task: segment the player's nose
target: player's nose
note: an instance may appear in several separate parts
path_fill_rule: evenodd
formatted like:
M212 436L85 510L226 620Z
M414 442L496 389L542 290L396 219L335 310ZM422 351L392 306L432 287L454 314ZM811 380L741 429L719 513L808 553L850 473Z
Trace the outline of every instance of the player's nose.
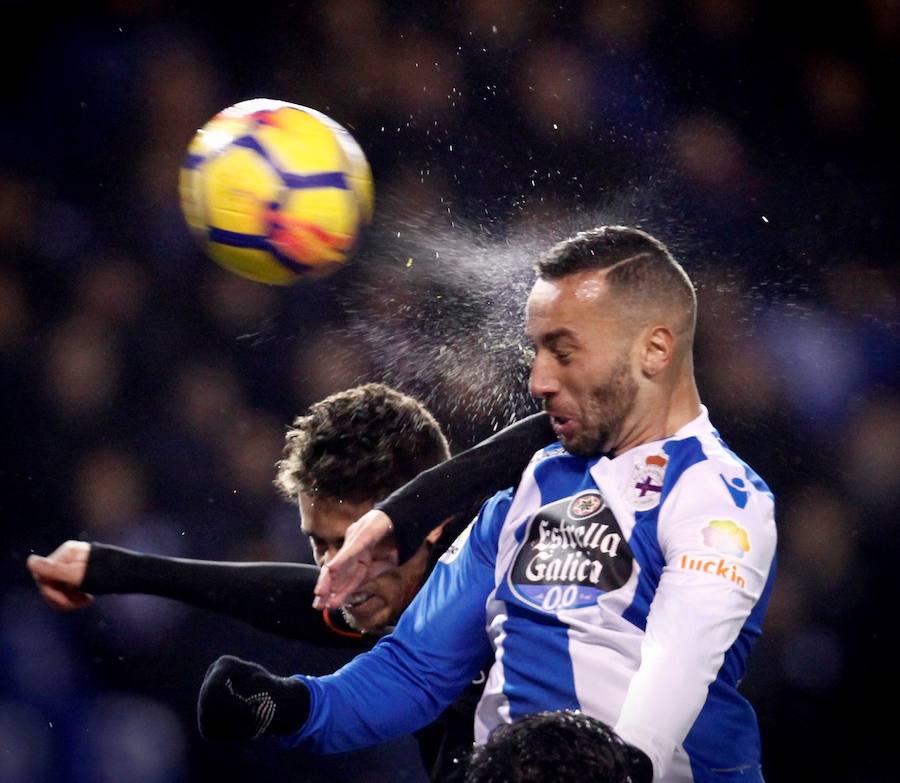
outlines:
M559 391L559 381L552 369L550 362L544 356L539 353L535 358L532 364L530 375L530 391L533 397L542 399L546 399Z

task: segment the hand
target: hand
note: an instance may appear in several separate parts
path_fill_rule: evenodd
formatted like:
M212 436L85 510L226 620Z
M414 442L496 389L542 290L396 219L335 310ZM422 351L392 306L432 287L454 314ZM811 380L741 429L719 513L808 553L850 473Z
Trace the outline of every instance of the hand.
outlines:
M315 597L313 604L315 609L339 608L353 592L385 570L385 558L390 559L390 565L397 565L396 549L379 547L391 533L393 528L390 517L380 510L372 509L347 528L343 546L333 558L322 568L314 591Z
M300 680L273 675L260 665L231 656L222 656L209 667L199 692L197 712L200 733L207 741L236 740L249 740L265 735L288 735L302 728L309 714L310 697L306 685Z
M61 611L73 611L87 607L94 601L93 597L79 589L84 581L91 549L91 545L87 542L70 540L65 542L47 557L31 554L27 560L27 566L33 577L41 594L50 606Z

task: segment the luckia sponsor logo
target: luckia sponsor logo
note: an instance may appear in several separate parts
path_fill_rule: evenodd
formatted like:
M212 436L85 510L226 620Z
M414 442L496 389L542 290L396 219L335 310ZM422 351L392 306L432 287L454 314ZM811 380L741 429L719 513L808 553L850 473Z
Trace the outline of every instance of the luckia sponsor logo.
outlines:
M746 587L746 580L741 576L737 564L722 558L705 558L699 557L695 558L688 555L682 555L679 564L681 570L696 571L717 576L726 579L741 588Z
M725 557L709 557L682 555L679 561L679 566L682 570L695 571L713 575L727 580L744 589L746 581L741 574L739 566L732 558L743 558L746 553L752 551L748 532L735 521L727 519L710 520L706 527L702 529L701 534L704 546L714 550Z

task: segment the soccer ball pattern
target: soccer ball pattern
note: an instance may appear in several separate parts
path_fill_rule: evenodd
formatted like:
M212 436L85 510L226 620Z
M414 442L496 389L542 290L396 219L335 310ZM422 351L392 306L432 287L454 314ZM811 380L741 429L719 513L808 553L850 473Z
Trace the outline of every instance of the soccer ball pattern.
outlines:
M180 174L180 199L185 220L207 254L224 268L255 281L283 286L329 274L349 259L357 246L361 231L372 219L374 197L371 170L362 150L350 133L335 121L316 110L283 101L259 98L238 103L220 112L198 131L190 144Z

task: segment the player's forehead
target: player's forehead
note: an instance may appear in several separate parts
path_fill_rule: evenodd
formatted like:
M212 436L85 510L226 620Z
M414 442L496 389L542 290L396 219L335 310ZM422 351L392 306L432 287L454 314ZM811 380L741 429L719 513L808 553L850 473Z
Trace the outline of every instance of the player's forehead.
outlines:
M609 291L605 270L585 270L552 280L538 279L533 286L528 298L526 313L526 331L533 342L568 334L576 335L597 322L609 319Z
M300 492L298 498L302 532L324 540L329 540L343 538L347 528L372 506L373 502L352 502L337 498L304 492Z

